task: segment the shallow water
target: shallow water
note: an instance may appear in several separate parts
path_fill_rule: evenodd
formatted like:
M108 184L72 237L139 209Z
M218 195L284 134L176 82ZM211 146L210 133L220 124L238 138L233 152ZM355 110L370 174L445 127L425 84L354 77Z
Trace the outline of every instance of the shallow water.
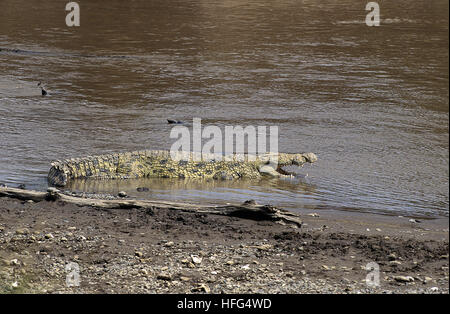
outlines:
M293 209L332 209L421 216L448 216L449 201L448 0L380 1L381 27L368 27L363 23L366 14L364 1L199 1L93 1L81 3L81 27L75 28L65 27L65 3L59 1L3 0L0 15L0 182L13 186L24 182L30 188L45 189L50 160L120 151L150 149L169 149L173 141L169 136L171 126L166 123L167 117L190 122L194 116L201 118L203 125L279 126L279 151L294 152L313 151L319 156L319 162L300 171L309 177L295 180L270 180L266 182L221 182L200 184L196 182L155 180L89 184L73 183L76 190L114 191L125 189L131 192L138 186L150 186L151 192L136 194L143 197L212 203L254 199ZM44 81L51 95L43 98L37 85L38 81Z

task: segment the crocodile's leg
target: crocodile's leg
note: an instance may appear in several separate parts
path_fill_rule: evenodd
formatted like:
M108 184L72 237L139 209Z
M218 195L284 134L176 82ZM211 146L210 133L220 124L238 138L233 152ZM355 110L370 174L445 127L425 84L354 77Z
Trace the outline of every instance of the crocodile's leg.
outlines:
M258 169L259 171L262 175L267 175L272 177L283 178L290 178L294 177L291 175L287 175L279 172L278 169L277 165L268 163L270 164L261 165Z

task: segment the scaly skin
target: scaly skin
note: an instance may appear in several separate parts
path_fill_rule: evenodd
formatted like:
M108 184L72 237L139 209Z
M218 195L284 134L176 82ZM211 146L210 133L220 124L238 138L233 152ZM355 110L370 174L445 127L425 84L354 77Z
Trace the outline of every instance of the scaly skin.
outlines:
M257 179L264 175L281 177L290 174L280 168L285 166L294 165L301 167L307 162L312 163L318 159L314 153L295 154L281 153L277 154L269 153L257 156L244 154L235 154L223 156L215 156L210 154L182 153L184 158L179 155L173 160L169 151L140 151L107 155L92 156L53 162L48 175L48 180L51 185L65 186L69 180L79 178L110 179L122 179L148 177L175 178L231 179L244 178ZM278 156L278 162L273 158Z

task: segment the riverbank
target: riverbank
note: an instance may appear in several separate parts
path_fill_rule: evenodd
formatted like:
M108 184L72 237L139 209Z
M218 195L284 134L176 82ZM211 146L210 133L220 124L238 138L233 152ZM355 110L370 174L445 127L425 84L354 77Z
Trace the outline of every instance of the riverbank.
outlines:
M0 197L0 293L449 293L448 219L411 222L409 218L331 211L305 211L300 214L303 224L300 228L268 221L261 221L154 207L150 210L137 209L100 209L88 206L81 207L61 200L39 202ZM368 287L365 280L368 273L364 266L374 261L380 266L380 286ZM79 266L80 285L72 287L66 285L67 274L66 265L72 262Z

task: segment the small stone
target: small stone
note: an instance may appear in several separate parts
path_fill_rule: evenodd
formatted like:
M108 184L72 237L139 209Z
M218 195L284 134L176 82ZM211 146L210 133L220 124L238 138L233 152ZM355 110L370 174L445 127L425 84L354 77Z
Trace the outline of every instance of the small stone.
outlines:
M439 290L439 288L437 287L434 287L430 288L430 291L434 292L438 292Z
M118 194L118 196L123 198L127 197L127 193L124 191L120 191Z
M155 277L159 280L170 281L172 280L172 277L170 275L163 273L160 274L156 276L158 277Z
M185 281L190 281L191 279L191 278L183 276L182 275L179 279L182 281L187 282Z
M259 250L263 250L264 251L268 250L272 248L272 245L268 244L263 244L255 247Z
M421 223L421 221L414 219L409 219L409 222L414 223Z
M16 230L15 233L19 235L25 235L29 234L29 230L26 228L20 228Z
M210 293L210 287L209 289L208 285L204 284L200 284L191 290L194 292L201 292Z
M433 279L431 277L427 277L427 275L424 279L424 282L427 283L432 281Z
M396 259L397 257L395 253L392 253L388 255L388 259L391 261L397 260Z
M326 265L322 265L322 268L326 270L330 270L330 268Z
M398 282L414 282L414 278L410 276L395 276L393 279Z
M53 187L49 187L47 190L47 192L52 193L57 193L60 191L58 189Z
M170 241L164 244L165 247L170 247L174 246L174 242L172 241Z
M20 265L20 261L19 263L18 259L12 259L9 263L9 265L13 266L17 266Z
M320 217L319 214L315 213L312 213L308 214L308 216L315 217L316 218Z
M135 256L140 257L144 256L143 255L143 253L139 251L136 251L135 254Z
M396 266L403 264L399 261L395 260L391 261L388 263L392 265L398 265Z
M195 264L201 264L202 262L202 258L198 256L194 255L191 255L192 261Z
M11 286L14 288L17 288L18 286L18 282L16 281L14 282L13 282Z
M46 240L47 239L52 239L55 237L50 233L49 233L44 236Z
M234 261L230 260L225 263L228 265L234 265Z
M377 233L378 232L379 232L383 231L379 228L376 228Z
M61 240L61 242L67 242L68 240L66 237L62 237Z

